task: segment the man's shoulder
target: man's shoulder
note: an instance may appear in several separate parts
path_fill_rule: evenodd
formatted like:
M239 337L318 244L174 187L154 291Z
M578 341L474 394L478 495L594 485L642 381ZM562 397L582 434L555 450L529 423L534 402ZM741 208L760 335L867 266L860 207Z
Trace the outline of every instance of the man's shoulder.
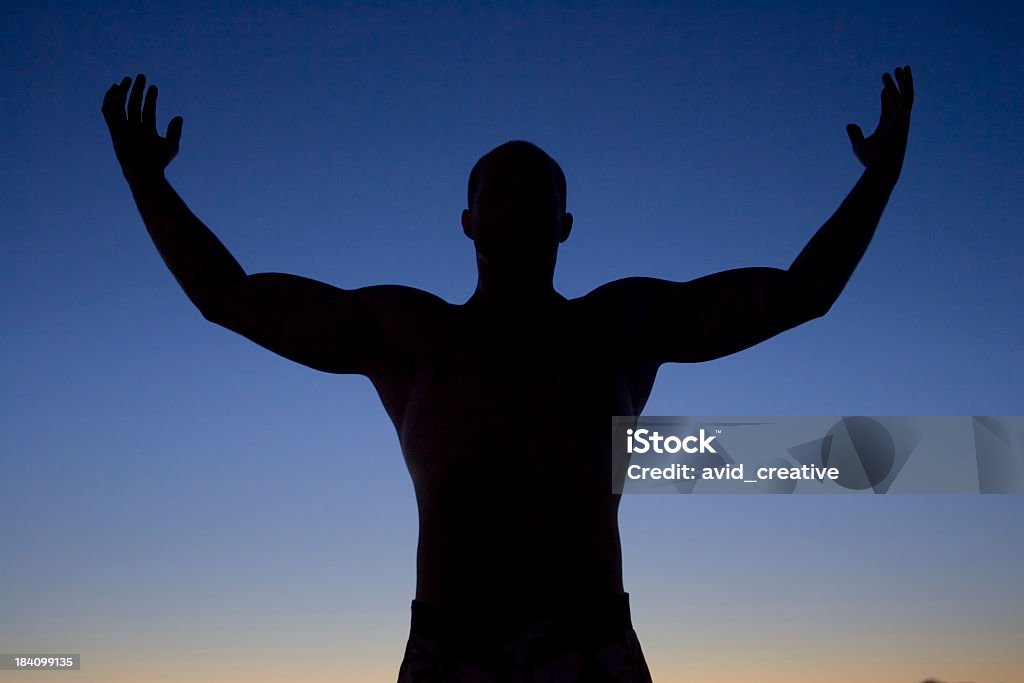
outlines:
M387 284L383 285L374 285L351 290L366 303L373 305L380 305L406 308L411 310L448 310L452 305L440 297L430 292L413 287L402 285Z
M581 305L608 313L612 313L645 307L653 300L664 295L669 288L678 288L683 284L650 277L635 276L623 278L608 282L592 290L580 298L573 300Z
M444 335L447 327L446 322L457 307L434 294L414 287L388 284L369 286L350 291L358 296L362 307L371 313L379 330L388 341L391 347L406 352L418 352L437 343L437 338Z

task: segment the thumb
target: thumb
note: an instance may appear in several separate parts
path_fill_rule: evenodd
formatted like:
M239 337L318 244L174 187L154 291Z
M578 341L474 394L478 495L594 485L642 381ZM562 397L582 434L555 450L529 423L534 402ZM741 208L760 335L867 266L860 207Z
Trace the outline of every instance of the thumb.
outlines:
M864 136L861 128L855 124L848 124L846 127L846 131L854 147L860 146L864 141Z
M166 137L169 143L176 149L178 148L181 136L183 124L183 117L177 116L172 119L169 123L167 129Z

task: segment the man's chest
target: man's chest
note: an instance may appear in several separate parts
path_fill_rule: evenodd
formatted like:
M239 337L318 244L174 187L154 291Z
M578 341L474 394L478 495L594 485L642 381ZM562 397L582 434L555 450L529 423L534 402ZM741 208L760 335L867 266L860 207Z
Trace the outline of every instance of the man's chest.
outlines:
M417 353L399 432L406 458L455 459L483 451L512 453L593 452L607 440L611 416L634 414L633 375L620 344L596 323L566 316L526 328L512 323L452 325L452 334L439 343L422 349Z
M562 314L520 320L455 318L446 332L417 352L410 403L444 404L447 409L468 415L492 412L525 413L603 409L628 403L628 392L624 392L629 369L621 341L600 322L567 307Z
M564 412L572 413L601 411L628 407L629 399L625 381L627 373L619 357L597 346L582 346L524 342L516 344L447 349L424 354L417 359L408 406L467 417L490 414L512 414L521 415Z

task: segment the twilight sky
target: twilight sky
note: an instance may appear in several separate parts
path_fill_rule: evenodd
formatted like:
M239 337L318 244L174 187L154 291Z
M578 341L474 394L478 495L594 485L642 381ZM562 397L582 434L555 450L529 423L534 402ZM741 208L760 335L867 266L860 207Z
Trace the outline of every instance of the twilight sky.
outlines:
M202 319L159 260L121 177L99 109L109 84L142 71L160 88L159 128L175 114L185 118L181 152L167 172L171 182L249 271L292 272L350 288L379 283L409 284L462 303L476 285L473 250L458 226L469 170L478 157L509 138L531 139L564 168L575 229L560 251L556 287L576 297L609 280L634 274L680 280L741 266L787 266L860 176L843 127L852 121L873 130L883 72L911 63L917 94L905 169L869 251L831 314L735 356L705 364L663 366L646 415L1024 415L1021 122L1024 113L1020 13L981 3L854 3L830 10L808 2L783 11L759 4L518 3L483 10L475 4L389 3L96 3L87 10L45 1L7 4L0 12L0 116L4 162L0 169L2 402L0 420L0 652L74 652L84 656L78 682L394 681L404 646L414 585L415 505L393 429L366 378L320 374L272 354ZM1024 680L1024 496L649 496L633 495L621 505L626 587L655 681L908 682L934 678L994 683ZM2 672L0 683L56 676Z

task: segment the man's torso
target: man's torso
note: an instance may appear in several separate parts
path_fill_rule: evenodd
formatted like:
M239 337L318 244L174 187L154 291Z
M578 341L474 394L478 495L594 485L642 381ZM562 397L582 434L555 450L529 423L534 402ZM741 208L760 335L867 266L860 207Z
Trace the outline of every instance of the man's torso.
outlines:
M479 614L530 614L573 609L623 592L617 517L619 498L611 493L611 416L640 414L650 392L658 366L640 362L630 353L628 329L591 296L514 313L451 305L429 296L400 316L404 329L389 331L392 338L404 339L403 362L370 376L396 428L417 495L420 519L416 600L426 603Z

